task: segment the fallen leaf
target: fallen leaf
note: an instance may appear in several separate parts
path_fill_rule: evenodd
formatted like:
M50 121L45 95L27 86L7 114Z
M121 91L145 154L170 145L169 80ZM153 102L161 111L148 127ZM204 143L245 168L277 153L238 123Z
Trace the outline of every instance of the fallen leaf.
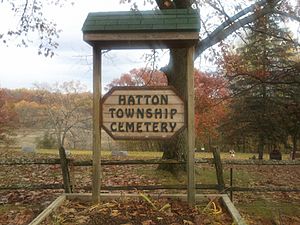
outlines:
M112 210L111 215L111 216L115 217L121 214L118 210Z
M156 223L151 220L145 220L147 221L143 221L142 224L143 225L155 225Z
M194 225L194 223L190 221L186 220L183 220L184 225Z

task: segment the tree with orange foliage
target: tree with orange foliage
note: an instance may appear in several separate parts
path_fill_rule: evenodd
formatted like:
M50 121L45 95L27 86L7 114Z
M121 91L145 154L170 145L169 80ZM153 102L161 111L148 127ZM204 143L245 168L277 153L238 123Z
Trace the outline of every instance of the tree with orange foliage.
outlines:
M210 142L216 141L219 136L218 128L222 120L223 120L227 113L226 101L224 101L229 93L226 84L226 80L222 77L207 73L203 73L196 69L195 74L195 125L197 134L197 138L199 142L203 145L210 145Z
M10 143L14 140L11 138L13 133L12 132L15 127L17 120L17 116L14 110L13 104L9 104L8 97L4 91L0 89L0 144L8 144Z
M198 70L195 70L195 123L197 139L202 145L209 144L209 139L216 139L219 135L217 128L219 127L221 120L226 116L226 104L224 100L228 94L225 79L219 76L215 76L212 74L202 72ZM167 80L165 75L159 71L152 71L149 69L132 69L129 73L125 73L118 79L114 80L104 88L107 90L115 86L163 86L167 85ZM173 164L169 169L175 172Z
M148 68L142 68L138 69L133 69L131 70L127 73L122 74L120 78L115 79L105 87L106 92L112 88L112 87L117 86L166 86L167 84L167 79L165 75L160 71L156 70L152 70Z

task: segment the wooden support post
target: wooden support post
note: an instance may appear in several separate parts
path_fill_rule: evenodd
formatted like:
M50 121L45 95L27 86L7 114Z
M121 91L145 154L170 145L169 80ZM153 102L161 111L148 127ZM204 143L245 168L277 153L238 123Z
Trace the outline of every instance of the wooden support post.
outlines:
M92 179L92 199L94 203L99 203L100 201L101 174L101 133L100 122L101 124L100 117L101 107L100 103L101 97L101 50L94 46L93 49L93 156Z
M234 187L233 186L233 169L234 168L230 167L230 188ZM233 201L233 192L231 188L230 193L230 199L232 203Z
M220 150L218 148L214 147L213 148L213 153L215 166L217 178L218 185L220 186L220 190L218 190L222 192L224 190L225 186L224 178L223 173L223 168L221 159L220 154Z
M195 153L195 141L194 134L195 136L194 115L194 65L193 61L194 57L194 47L191 47L187 49L187 55L186 59L187 67L187 87L186 85L187 91L187 132L188 144L187 148L188 152L187 159L188 186L188 203L191 207L195 205L195 196L196 192L195 179L195 169L194 167L195 161L194 157Z
M61 144L59 148L60 161L61 167L63 178L64 188L66 193L70 193L72 192L70 182L70 176L69 172L68 161L66 155L65 149Z
M69 161L70 175L70 181L72 193L76 192L75 191L75 170L74 163L74 159L70 159Z

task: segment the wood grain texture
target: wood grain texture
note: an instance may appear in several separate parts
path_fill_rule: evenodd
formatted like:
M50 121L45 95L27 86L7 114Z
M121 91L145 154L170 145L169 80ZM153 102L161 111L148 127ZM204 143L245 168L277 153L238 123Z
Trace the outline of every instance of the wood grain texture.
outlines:
M187 65L187 87L186 87L188 91L187 110L187 124L188 146L187 145L188 152L187 161L188 183L188 202L190 206L194 206L195 204L196 187L195 186L195 167L194 169L195 161L195 131L194 120L195 116L194 107L195 107L194 100L194 65L193 61L194 53L194 47L188 48L186 61Z
M165 139L174 137L185 125L186 119L184 101L177 94L173 87L164 86L162 87L114 87L103 97L102 104L102 127L112 138L122 140L140 140L145 139L149 140L160 139Z
M100 116L101 108L101 103L100 105L101 97L101 50L95 47L93 49L93 155L92 178L92 198L94 203L100 203L101 172L101 133L99 124L101 124Z

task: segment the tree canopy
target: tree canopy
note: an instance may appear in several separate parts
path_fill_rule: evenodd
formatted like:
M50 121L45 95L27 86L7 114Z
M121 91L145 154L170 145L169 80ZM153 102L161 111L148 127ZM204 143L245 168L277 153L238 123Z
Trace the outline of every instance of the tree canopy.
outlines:
M269 15L258 19L255 24L255 33L253 30L245 39L245 43L235 51L225 52L224 57L224 67L230 90L233 97L230 103L230 116L225 123L222 128L226 130L226 139L235 140L248 138L256 140L258 144L259 153L259 158L262 160L264 145L271 145L275 146L280 143L285 143L289 135L294 136L289 130L288 124L295 126L295 122L287 122L293 118L294 110L298 107L291 107L299 104L299 100L298 96L299 90L299 72L297 62L293 59L297 48L288 30L280 28L277 22L279 18L273 15Z

